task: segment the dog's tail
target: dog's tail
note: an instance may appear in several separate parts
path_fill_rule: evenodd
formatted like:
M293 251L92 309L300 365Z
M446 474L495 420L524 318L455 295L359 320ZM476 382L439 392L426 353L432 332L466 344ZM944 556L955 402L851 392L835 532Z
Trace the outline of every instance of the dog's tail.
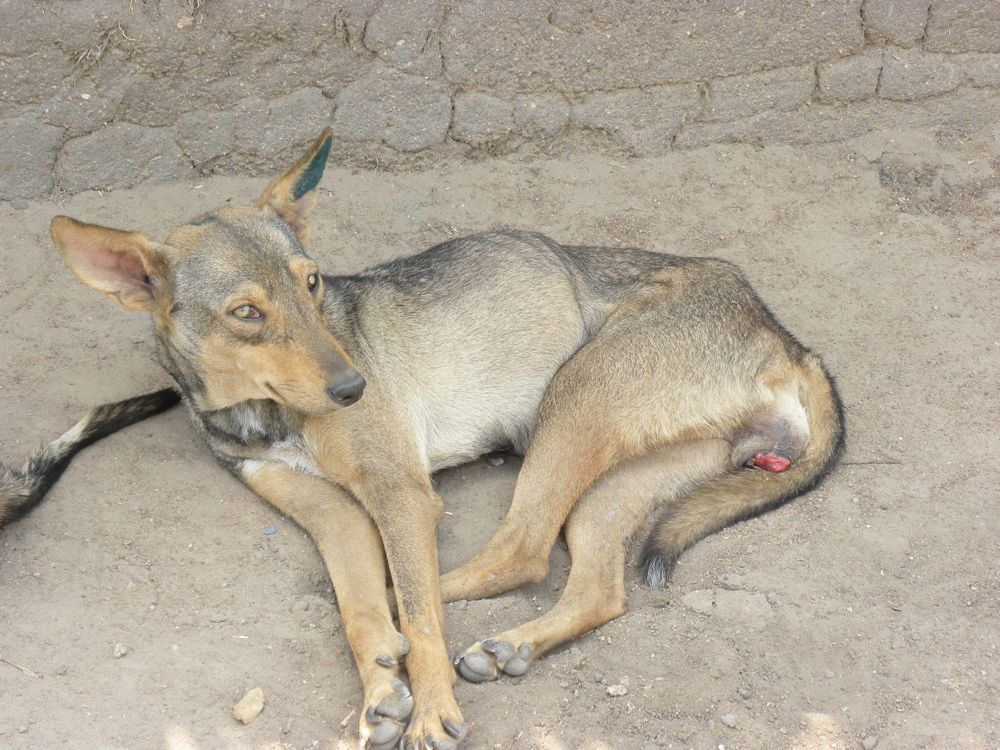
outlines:
M25 462L20 469L9 469L0 464L0 527L19 519L39 504L49 490L65 470L76 453L93 443L120 429L171 408L180 401L180 394L171 387L151 393L94 408L71 428L54 441L37 449Z
M665 586L681 553L700 539L732 524L761 514L815 487L835 465L843 449L844 437L842 407L833 382L816 357L807 354L800 368L799 399L806 413L810 434L802 453L784 472L776 473L740 467L695 489L691 494L671 503L660 516L646 541L640 564L641 574L651 588L661 588Z

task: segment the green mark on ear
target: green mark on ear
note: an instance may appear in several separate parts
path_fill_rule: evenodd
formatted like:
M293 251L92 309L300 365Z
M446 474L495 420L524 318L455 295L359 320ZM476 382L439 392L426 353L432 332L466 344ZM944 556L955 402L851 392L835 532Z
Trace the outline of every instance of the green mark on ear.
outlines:
M300 177L293 190L293 200L297 200L315 188L321 180L332 143L332 138L327 137Z
M216 221L216 217L211 214L208 214L195 220L190 222L190 226L203 226L208 224L214 221Z

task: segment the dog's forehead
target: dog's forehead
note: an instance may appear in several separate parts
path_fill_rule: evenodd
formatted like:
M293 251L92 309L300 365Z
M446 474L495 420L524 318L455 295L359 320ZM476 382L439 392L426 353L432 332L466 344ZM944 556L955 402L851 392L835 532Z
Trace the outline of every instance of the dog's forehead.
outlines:
M208 252L228 250L287 256L304 253L294 231L271 210L245 206L227 206L202 214L171 233L168 243L190 252Z
M207 213L171 233L167 243L180 251L172 267L178 286L212 292L218 294L233 286L247 282L254 282L269 290L279 288L290 280L290 261L306 256L295 234L285 222L269 211L253 208L226 208Z

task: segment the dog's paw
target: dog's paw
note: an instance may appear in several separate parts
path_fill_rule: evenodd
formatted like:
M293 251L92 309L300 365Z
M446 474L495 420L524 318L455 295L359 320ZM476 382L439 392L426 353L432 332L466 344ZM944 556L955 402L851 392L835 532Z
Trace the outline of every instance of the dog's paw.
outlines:
M496 639L487 639L474 645L454 659L454 664L459 674L468 681L476 683L496 680L503 674L516 677L524 674L531 665L534 648L526 643L516 647L507 641Z
M415 714L400 745L401 750L456 750L468 734L468 729L456 707L451 718L445 718L434 712L423 714Z
M402 736L413 708L413 699L409 689L401 679L393 678L390 684L392 689L383 696L371 696L360 721L359 733L362 741L361 746L366 750L388 750L397 746Z

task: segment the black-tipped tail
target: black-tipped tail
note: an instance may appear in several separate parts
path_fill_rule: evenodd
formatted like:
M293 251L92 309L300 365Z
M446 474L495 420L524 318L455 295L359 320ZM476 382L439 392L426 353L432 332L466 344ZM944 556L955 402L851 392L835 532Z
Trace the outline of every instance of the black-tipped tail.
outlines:
M127 426L160 413L179 403L180 395L174 389L168 388L156 392L96 407L60 437L35 451L20 469L8 469L0 464L0 527L23 517L39 503L65 470L76 453L93 443Z

